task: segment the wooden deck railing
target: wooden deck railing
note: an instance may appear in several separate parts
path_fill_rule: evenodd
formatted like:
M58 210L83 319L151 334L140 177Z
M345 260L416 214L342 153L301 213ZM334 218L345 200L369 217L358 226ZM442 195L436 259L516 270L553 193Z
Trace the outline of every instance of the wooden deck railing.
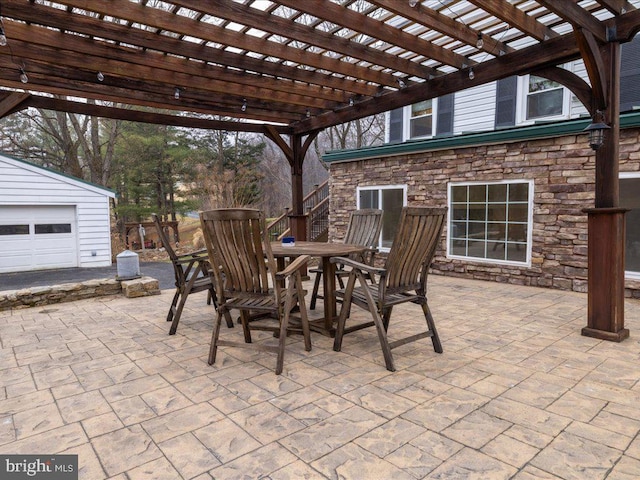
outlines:
M325 234L328 229L328 197L329 193L328 180L319 185L303 199L303 204L304 212L308 215L307 224L307 230L308 240L313 241ZM290 233L289 216L290 208L286 207L284 213L279 216L267 225L267 230L271 239L275 241L281 239Z

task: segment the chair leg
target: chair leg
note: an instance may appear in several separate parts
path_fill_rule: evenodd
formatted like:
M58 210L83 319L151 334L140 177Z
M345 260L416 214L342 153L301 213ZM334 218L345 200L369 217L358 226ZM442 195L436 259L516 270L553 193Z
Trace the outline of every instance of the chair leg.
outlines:
M176 333L179 321L188 296L188 294L185 290L182 295L179 303L176 309L170 329L169 334L172 335Z
M227 310L224 315L225 315L226 323L228 328L234 328L234 323L230 314Z
M285 310L282 318L280 324L278 343L277 362L275 371L276 375L280 375L282 373L284 361L284 355L287 333L288 324L290 315L289 310L285 305Z
M250 316L250 311L241 310L239 320L242 325L245 341L245 343L252 343L251 333L249 328Z
M344 335L346 320L350 312L352 300L352 294L355 283L355 275L351 274L348 279L344 297L343 299L342 306L338 320L335 334L333 350L338 352L341 351L342 340Z
M391 315L393 307L389 307L383 311L383 315L382 318L383 324L385 331L388 331L388 328Z
M378 311L377 306L369 289L363 274L358 271L357 274L365 296L375 326L377 331L386 366L387 370L394 372L395 368L390 346L388 342L386 329L384 320L381 316L381 312Z
M181 289L177 288L172 301L167 317L166 321L168 322L172 321L173 317L174 316L177 302L180 295L180 290Z
M377 331L387 370L394 372L395 368L390 346L388 342L386 329L384 327L383 321L379 314L376 310L375 303L371 302L370 305L370 309L372 316L373 321Z
M305 346L305 351L311 351L312 347L311 345L310 328L305 302L304 295L300 294L297 296L298 300L298 304L300 312L301 322ZM299 274L296 277L296 288L298 292L303 292L302 280Z
M211 365L215 363L216 356L217 352L217 344L221 325L222 315L222 311L218 310L212 334L210 347L208 360L208 364ZM228 310L224 312L228 314Z
M213 302L214 307L217 309L218 305L216 294L214 287L211 285L208 291L208 298L207 303ZM226 324L228 328L234 328L234 323L228 310L224 312Z
M319 287L322 274L322 272L317 272L315 277L311 300L309 309L311 310L315 310Z
M422 305L423 310L429 330L432 334L432 341L435 353L443 353L442 345L438 335L434 320L427 302L425 301Z

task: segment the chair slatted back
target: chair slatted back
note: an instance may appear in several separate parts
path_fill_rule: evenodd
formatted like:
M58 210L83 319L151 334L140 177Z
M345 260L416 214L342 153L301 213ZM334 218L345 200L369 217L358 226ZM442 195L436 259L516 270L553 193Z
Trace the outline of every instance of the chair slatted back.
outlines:
M187 280L183 266L180 262L177 254L172 247L166 232L162 226L159 218L157 214L153 213L151 216L154 223L161 243L171 260L173 265L176 284L178 286L186 284Z
M382 217L383 211L376 209L361 209L352 212L349 221L344 241L344 243L349 244L363 245L369 247L375 247L377 246L382 226Z
M178 257L171 245L168 237L164 229L161 224L160 220L157 214L153 213L151 216L156 228L160 241L162 245L165 249L170 258L174 263L178 261Z
M230 208L213 210L199 213L205 241L212 265L219 265L220 269L213 269L217 285L223 285L224 293L227 298L241 294L273 295L269 288L275 284L275 261L268 240L265 235L266 231L264 217L260 210L243 208Z
M385 268L387 271L386 284L388 293L411 290L424 290L428 268L436 251L443 227L447 208L404 207L401 216L394 240L385 264Z

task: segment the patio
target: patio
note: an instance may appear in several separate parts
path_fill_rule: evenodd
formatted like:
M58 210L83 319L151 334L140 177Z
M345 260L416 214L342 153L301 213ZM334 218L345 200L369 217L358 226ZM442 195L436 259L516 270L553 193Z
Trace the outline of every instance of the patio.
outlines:
M216 366L206 364L213 312L201 292L188 303L176 335L167 335L169 325L164 321L172 292L166 289L161 296L131 299L116 296L0 313L0 382L0 453L78 454L81 479L224 479L228 478L317 479L518 478L634 479L640 477L640 350L635 337L618 344L582 336L587 304L587 294L431 276L430 301L444 347L443 355L434 354L429 338L394 350L398 372L387 372L373 328L347 335L340 353L332 352L332 339L314 333L312 352L305 352L300 337L291 337L282 376L274 375L275 356L222 347ZM640 327L639 301L626 299L626 321L632 333ZM403 322L423 321L415 308L394 314L390 334ZM223 335L241 333L223 328Z

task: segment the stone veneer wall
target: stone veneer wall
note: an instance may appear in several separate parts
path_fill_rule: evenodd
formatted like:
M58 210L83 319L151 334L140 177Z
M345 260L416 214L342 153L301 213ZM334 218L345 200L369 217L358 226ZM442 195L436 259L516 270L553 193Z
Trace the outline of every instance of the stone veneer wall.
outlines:
M595 168L595 155L586 143L584 136L569 135L561 137L424 152L330 164L330 239L338 239L344 236L350 211L356 208L356 186L407 185L408 205L447 206L447 182L488 181L534 179L532 259L531 267L525 267L446 259L445 235L432 266L432 272L462 277L583 292L587 292L587 216L581 209L594 206ZM640 128L620 130L620 172L638 171L640 167ZM626 280L627 296L640 297L640 282Z
M34 307L98 297L109 295L123 294L128 298L134 298L161 294L158 280L145 276L136 279L128 280L117 280L113 278L97 279L82 282L70 283L48 286L37 286L18 290L0 291L0 311Z

